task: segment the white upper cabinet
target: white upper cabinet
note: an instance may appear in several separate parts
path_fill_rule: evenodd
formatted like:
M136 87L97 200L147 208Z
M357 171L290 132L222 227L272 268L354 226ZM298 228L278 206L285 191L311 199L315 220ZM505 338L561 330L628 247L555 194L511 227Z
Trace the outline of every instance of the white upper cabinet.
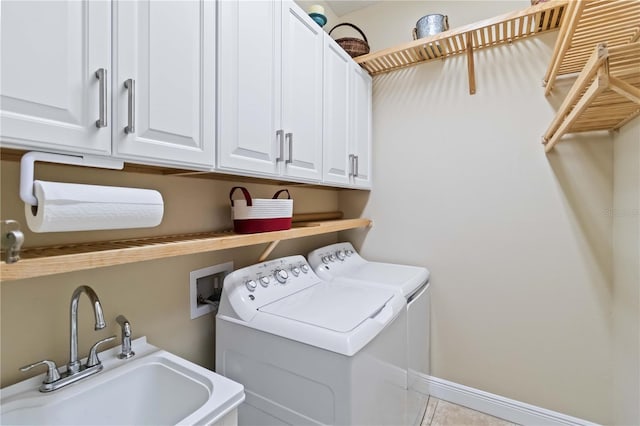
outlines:
M209 0L159 1L114 1L94 0L16 1L10 0L1 2L1 132L2 146L86 154L112 155L133 162L209 170L214 166L215 144L215 49L216 3Z
M371 188L371 78L293 0L53 0L41 1L3 0L0 4L1 33L0 88L0 141L2 147L109 156L130 162L197 170L218 170L237 174L348 187Z
M372 188L372 80L368 72L355 63L352 63L351 70L351 105L350 110L351 114L350 118L351 130L350 156L351 170L351 182L354 187L368 189Z
M253 175L283 176L305 181L321 181L322 172L322 29L309 18L306 13L291 1L235 1L220 1L218 81L219 92L217 165L219 169Z
M214 166L215 128L215 32L216 20L215 3L207 0L169 1L134 0L114 2L114 76L113 83L114 109L113 150L116 157L154 163L209 168Z
M111 71L111 3L103 1L23 1L3 0L0 6L1 55L0 84L0 139L3 146L109 155L111 151L110 83Z
M281 24L282 20L281 3L277 1L220 1L218 34L219 38L218 85L218 138L217 159L220 170L247 171L263 174L274 175L278 173L281 140L284 144L284 133L280 131L282 118L281 109L282 91L281 80Z
M324 146L323 179L325 183L362 188L371 188L371 117L372 81L368 73L355 63L341 47L327 35L325 39L324 54Z
M352 99L350 91L351 83L352 61L349 55L326 34L324 48L324 93L323 134L324 138L323 177L324 182L346 185L350 183L350 176L352 163L349 156L350 152L351 128L349 124L350 120Z
M318 180L322 179L323 126L322 122L323 94L323 39L324 31L299 7L292 1L283 1L283 106L283 126L285 133L286 156L284 174L291 177Z

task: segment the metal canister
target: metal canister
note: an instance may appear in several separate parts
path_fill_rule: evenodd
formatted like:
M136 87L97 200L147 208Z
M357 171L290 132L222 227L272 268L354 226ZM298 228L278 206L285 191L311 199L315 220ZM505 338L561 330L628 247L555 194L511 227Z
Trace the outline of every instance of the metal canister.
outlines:
M447 30L449 29L448 16L440 14L430 14L424 16L417 21L416 26L412 31L413 39L428 37Z

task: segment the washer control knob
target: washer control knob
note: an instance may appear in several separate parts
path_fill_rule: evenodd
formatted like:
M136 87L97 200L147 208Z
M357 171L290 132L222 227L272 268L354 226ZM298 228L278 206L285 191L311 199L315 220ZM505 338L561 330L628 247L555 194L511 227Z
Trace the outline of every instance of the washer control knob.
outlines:
M328 256L323 256L321 259L323 263L328 264L329 262L330 261Z
M245 282L245 285L250 292L256 291L255 290L258 284L253 280L249 280Z
M342 250L338 250L337 252L336 250L335 256L336 256L338 260L343 261L345 260L346 256L344 251Z
M300 267L300 268L304 274L307 274L309 271L309 266L306 264L302 264Z
M332 262L336 261L336 256L334 254L330 254L332 255L329 255L329 260Z
M260 278L260 283L263 287L267 287L268 286L270 282L270 278L268 276L264 276Z
M278 282L284 285L289 277L287 272L286 271L282 269L279 269L275 271L275 277Z
M296 277L299 276L300 272L300 268L296 266L295 266L291 268L291 270L292 274Z

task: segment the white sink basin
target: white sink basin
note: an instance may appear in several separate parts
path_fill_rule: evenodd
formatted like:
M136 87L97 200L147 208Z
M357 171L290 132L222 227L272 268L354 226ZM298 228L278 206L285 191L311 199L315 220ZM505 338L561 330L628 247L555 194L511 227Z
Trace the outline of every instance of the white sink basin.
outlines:
M238 406L244 399L243 386L206 369L146 343L146 338L141 338L132 342L137 356L129 360L120 360L116 357L119 347L99 354L104 366L103 371L64 388L48 393L37 391L44 375L26 380L2 390L0 423L8 425L36 424L61 425L140 425L213 424Z

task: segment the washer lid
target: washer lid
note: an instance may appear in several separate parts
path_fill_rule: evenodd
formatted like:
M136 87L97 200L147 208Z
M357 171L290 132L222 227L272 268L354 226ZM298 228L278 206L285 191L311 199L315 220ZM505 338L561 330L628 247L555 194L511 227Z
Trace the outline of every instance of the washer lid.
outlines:
M393 296L393 292L389 290L367 287L344 283L322 282L316 285L279 300L260 307L259 311L295 321L343 333L350 332L367 319L376 315Z

